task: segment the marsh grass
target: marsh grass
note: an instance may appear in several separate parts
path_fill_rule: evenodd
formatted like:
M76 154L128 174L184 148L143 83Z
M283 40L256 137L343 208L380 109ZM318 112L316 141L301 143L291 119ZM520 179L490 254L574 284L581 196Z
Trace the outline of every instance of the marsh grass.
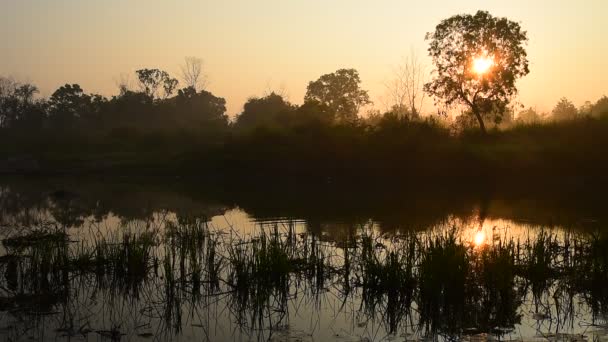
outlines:
M458 241L455 229L437 236L426 237L421 244L423 252L419 267L418 276L419 289L418 298L421 319L419 323L431 332L443 331L449 333L455 333L463 324L464 319L467 315L466 300L470 298L467 286L471 266L468 259L467 247Z
M399 324L405 317L409 316L416 286L418 281L415 277L414 268L417 263L417 245L419 241L415 235L411 234L404 236L398 244L389 250L385 245L367 234L363 234L361 240L360 269L362 294L362 303L368 315L372 317L379 312L383 312L383 320L386 324L390 333L394 333L397 329Z
M231 270L227 280L234 292L233 301L235 310L243 320L241 313L251 312L251 322L261 324L261 319L271 311L285 313L289 286L290 274L295 268L295 261L289 253L289 245L279 236L278 227L274 228L269 234L263 231L257 236L248 241L241 241L229 245L229 261Z
M288 324L294 302L302 300L318 308L328 298L336 297L341 303L340 310L351 307L364 316L367 323L380 322L389 335L414 330L424 335L452 337L483 333L502 336L522 321L522 307L530 300L534 311L561 327L572 321L581 308L576 299L581 298L591 310L594 319L608 313L608 236L604 233L559 233L549 230L539 230L524 238L500 237L483 246L476 246L467 241L459 228L425 232L409 232L390 238L364 226L354 230L338 242L311 232L296 232L293 225L261 225L256 233L246 237L214 231L204 219L182 219L177 222L167 223L164 230L122 231L90 241L70 241L62 230L37 230L2 240L7 253L0 258L0 309L9 310L15 315L50 314L74 309L73 303L84 289L106 294L105 300L124 300L126 315L135 303L141 302L146 317L161 320L169 338L181 332L184 325L200 311L223 305L240 330L268 334ZM117 324L101 330L121 329ZM64 323L72 330L73 323Z
M499 335L503 332L514 329L516 324L521 323L521 314L519 314L518 309L522 303L525 292L517 277L517 248L514 240L496 242L491 248L483 248L473 259L473 265L475 277L474 281L478 284L478 296L477 311L474 323L481 331L494 333Z
M595 316L600 317L608 315L608 234L605 232L596 232L574 241L569 272L570 276L565 280L573 287L575 291L581 293L583 297L588 304Z

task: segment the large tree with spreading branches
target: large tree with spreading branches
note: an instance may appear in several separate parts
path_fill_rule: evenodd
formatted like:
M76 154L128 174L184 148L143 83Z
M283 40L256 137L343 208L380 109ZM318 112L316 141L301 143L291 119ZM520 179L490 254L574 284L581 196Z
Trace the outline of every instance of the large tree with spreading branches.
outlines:
M433 79L425 85L425 90L440 102L448 106L460 104L466 106L475 117L482 132L487 131L484 122L491 115L499 115L498 120L517 92L516 80L529 73L527 54L525 48L528 39L520 24L505 18L495 17L485 11L479 11L474 15L457 15L441 21L436 27L435 31L427 34L426 39L431 42L428 51L435 67Z

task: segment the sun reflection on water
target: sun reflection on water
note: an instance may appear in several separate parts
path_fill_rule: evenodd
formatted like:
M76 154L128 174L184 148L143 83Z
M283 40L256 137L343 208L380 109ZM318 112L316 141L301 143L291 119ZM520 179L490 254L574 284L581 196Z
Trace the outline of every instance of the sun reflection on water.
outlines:
M484 230L481 230L477 231L474 237L474 242L475 246L479 247L483 246L486 242L486 234Z

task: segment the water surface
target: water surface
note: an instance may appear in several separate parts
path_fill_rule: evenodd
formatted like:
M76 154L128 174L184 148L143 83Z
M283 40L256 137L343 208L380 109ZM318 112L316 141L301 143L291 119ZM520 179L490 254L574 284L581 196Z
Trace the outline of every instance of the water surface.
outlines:
M61 180L54 181L14 180L1 184L0 199L0 336L7 340L137 340L284 341L483 340L604 340L607 335L606 316L608 306L608 240L602 209L567 196L561 200L479 194L413 194L405 192L384 197L319 191L222 192L192 185L174 188L126 182Z

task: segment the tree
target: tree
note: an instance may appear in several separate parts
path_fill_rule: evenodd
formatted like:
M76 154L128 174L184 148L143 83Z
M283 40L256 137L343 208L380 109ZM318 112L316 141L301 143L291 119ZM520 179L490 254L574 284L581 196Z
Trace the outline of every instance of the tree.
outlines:
M481 130L485 133L484 116L492 112L502 112L517 92L515 81L529 73L527 56L524 46L527 41L527 35L517 23L504 18L494 17L486 11L479 11L474 15L457 15L442 21L433 32L426 35L426 39L430 41L429 53L435 66L434 79L425 85L426 92L446 105L460 104L468 107L477 120Z
M243 129L249 129L265 125L275 125L286 124L288 120L287 116L293 112L294 106L285 100L281 95L271 92L270 94L261 98L254 97L249 99L245 104L243 112L239 114L236 120L236 127Z
M540 122L542 118L535 109L531 108L529 108L520 112L517 117L516 121L519 123L526 124L532 124Z
M388 106L392 112L400 116L410 116L414 118L418 118L422 109L425 97L425 93L422 88L425 82L425 71L416 54L412 52L409 56L403 59L401 63L394 69L393 78L385 84L387 94L389 101Z
M175 110L183 120L182 123L186 126L190 126L193 124L202 124L220 126L222 127L227 126L228 119L225 114L226 110L226 102L224 98L214 96L212 93L203 90L198 93L193 87L188 87L179 90L177 96L170 100L175 100L176 106Z
M162 86L164 91L163 98L168 98L176 88L179 83L177 79L173 78L165 71L157 69L141 69L136 71L140 87L143 93L153 99L157 97L158 89Z
M22 126L27 124L40 125L45 115L42 103L34 100L34 96L39 92L37 86L26 83L22 84L10 78L0 77L0 127L12 127L18 124Z
M590 117L592 116L593 109L594 105L589 101L585 101L583 105L578 109L578 112L579 116Z
M117 96L122 96L129 92L132 92L132 80L130 76L130 74L125 73L121 73L117 79L115 81L119 91L119 95Z
M165 99L172 95L175 90L177 87L179 82L177 79L173 78L166 78L163 84L164 96L163 98Z
M91 119L95 116L100 113L102 104L106 101L101 95L86 94L78 84L66 84L56 90L51 96L49 100L49 112L50 118L53 122L61 127L66 127L74 124L78 119L83 120Z
M207 84L207 78L203 71L203 61L201 58L193 57L186 57L183 65L181 66L182 78L186 87L191 87L197 91L204 90Z
M608 116L608 96L604 96L596 102L593 107L592 111L592 115L595 116L599 117Z
M309 83L305 97L305 102L316 102L326 107L336 115L336 119L342 122L352 122L356 121L359 110L364 105L371 103L367 91L360 88L360 78L358 72L354 69L340 69L333 73L322 75L318 80Z
M120 94L112 97L102 118L104 127L108 129L112 129L130 127L134 127L143 128L148 126L152 123L150 118L154 112L154 102L152 98L145 93L128 90L128 87L121 90Z
M291 126L330 126L335 120L335 113L325 105L314 101L307 101L296 109Z
M578 112L576 106L570 101L563 96L553 109L552 114L553 118L557 121L570 120L574 119L578 116Z

